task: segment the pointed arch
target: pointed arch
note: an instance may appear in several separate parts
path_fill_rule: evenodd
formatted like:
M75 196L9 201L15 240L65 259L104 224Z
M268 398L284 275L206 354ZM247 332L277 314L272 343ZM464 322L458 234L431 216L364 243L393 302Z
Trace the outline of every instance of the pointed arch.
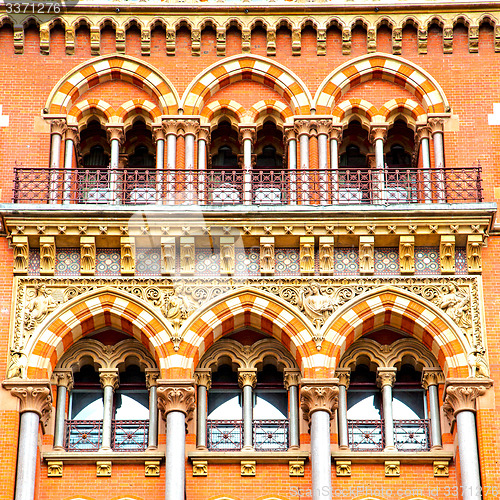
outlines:
M443 113L450 107L443 90L434 78L427 72L412 62L401 57L382 53L373 53L375 54L364 55L345 63L333 71L322 83L319 87L313 102L313 106L318 114L329 114L342 95L358 84L375 79L382 79L399 85L409 90L424 107L427 113Z
M79 339L103 328L115 328L131 336L142 343L152 355L160 369L164 369L170 337L170 327L150 309L149 305L141 299L125 292L112 288L106 287L74 298L48 316L41 326L37 334L32 337L26 346L27 358L27 372L29 378L49 378L58 361L66 350Z
M88 99L79 102L72 106L69 111L67 120L69 125L74 124L80 124L81 121L88 116L94 116L98 118L102 125L111 121L111 118L115 113L114 107L105 101L98 99Z
M148 124L159 121L161 114L162 114L160 110L155 104L148 100L139 98L135 98L124 103L117 109L116 114L121 122L126 124L136 116L142 116Z
M292 307L286 302L275 296L253 288L242 288L219 297L205 306L183 326L181 332L183 339L178 354L184 357L183 366L186 371L185 375L191 376L192 372L205 352L218 339L243 327L252 327L275 338L283 344L291 354L304 374L309 377L315 376L314 367L323 366L326 361L317 351L313 338L313 327L304 315Z
M50 114L66 114L76 100L87 90L101 83L111 80L122 80L137 86L144 90L151 95L156 97L162 109L162 114L176 114L179 106L179 97L177 92L166 76L150 64L134 57L116 54L99 57L83 63L73 69L60 79L49 95L45 107Z
M275 116L283 125L287 120L293 116L291 109L285 104L280 101L272 99L267 99L259 101L252 105L248 113L252 122L256 123L260 120L264 120L267 115Z
M433 304L410 292L390 286L383 286L376 290L365 293L337 310L323 327L325 333L322 351L331 361L332 370L337 366L342 356L354 341L363 335L383 326L391 326L420 341L430 350L437 360L446 377L467 377L469 373L467 358L467 347L461 331L450 318Z
M365 118L370 122L372 121L374 116L378 115L378 109L373 104L366 100L362 99L349 99L338 104L332 111L333 119L334 123L341 123L347 116L356 115Z
M397 114L402 114L411 117L414 121L426 119L426 113L422 106L412 99L404 98L396 98L387 102L380 108L379 113L386 122L390 122L392 117Z
M225 114L233 119L235 123L240 123L245 113L245 108L241 104L236 101L228 99L220 99L208 103L203 109L200 115L205 118L208 123L212 122L212 120L222 114Z
M249 79L265 85L278 92L289 104L295 114L309 114L312 100L310 92L300 78L281 64L262 56L252 55L237 55L227 58L221 62L214 63L197 76L187 88L182 97L181 106L185 114L198 114L209 98L221 89L237 81L244 79Z

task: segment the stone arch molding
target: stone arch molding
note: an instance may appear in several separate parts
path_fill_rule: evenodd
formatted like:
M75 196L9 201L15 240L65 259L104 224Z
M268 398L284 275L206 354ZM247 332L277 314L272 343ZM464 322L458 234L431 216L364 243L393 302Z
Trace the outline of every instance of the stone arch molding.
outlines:
M27 374L28 378L49 378L54 368L65 352L79 340L92 332L105 328L114 328L128 334L143 345L145 350L154 358L157 366L161 369L165 367L170 340L173 335L171 328L144 300L129 293L110 287L104 287L78 295L51 312L29 338L24 350L26 356Z

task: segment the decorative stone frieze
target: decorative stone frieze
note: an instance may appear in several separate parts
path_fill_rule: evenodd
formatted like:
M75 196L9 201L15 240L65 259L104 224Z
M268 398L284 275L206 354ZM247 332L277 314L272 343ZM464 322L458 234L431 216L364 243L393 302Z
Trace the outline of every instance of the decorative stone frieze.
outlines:
M350 477L351 475L351 461L345 460L337 460L335 461L336 471L336 476L339 477Z
M80 239L80 251L81 255L80 264L80 271L82 275L92 275L95 273L96 259L96 252L95 237L83 236Z
M194 374L196 386L202 386L206 387L207 390L209 390L211 386L212 374L212 370L209 368L198 368L195 372Z
M145 461L145 477L159 477L160 475L160 461Z
M302 460L296 460L292 461L289 461L289 476L292 477L303 477L305 472L304 461Z
M204 460L193 460L192 463L192 475L195 476L208 476L208 461Z
M400 475L400 461L385 461L385 476L388 477L399 477Z
M220 266L221 274L230 275L234 274L235 268L235 258L234 237L220 237Z
M467 241L466 254L467 252L467 265L469 273L480 274L482 271L482 252L483 240L481 234L474 234L468 236Z
M61 461L48 461L47 464L47 477L62 477L63 475L63 462Z
M257 381L257 368L250 369L246 368L244 369L238 369L238 383L241 388L248 386L255 388Z
M181 270L181 274L186 275L193 274L195 270L195 241L194 237L180 237L180 254Z
M440 242L440 265L442 274L453 274L455 271L455 235L442 235Z
M33 412L38 414L43 425L45 425L49 418L52 410L52 394L50 388L50 380L9 380L2 383L3 387L10 391L11 395L17 397L20 401L19 411L21 414L25 412Z
M305 236L300 238L300 270L302 274L314 274L315 270L315 245L314 236Z
M331 418L333 418L334 413L338 406L338 379L321 380L303 379L300 394L300 403L304 419L309 421L312 413L316 411L325 411L329 413Z
M55 238L51 236L40 236L40 275L53 275L55 270L55 261L56 255Z
M415 270L415 261L414 256L415 240L414 236L410 235L405 236L401 236L399 244L400 268L401 274L413 274Z
M21 275L25 275L28 273L29 261L29 247L28 236L23 236L17 235L12 237L13 257L14 257L13 266L13 270L14 274Z
M111 477L112 473L112 462L110 461L97 461L96 464L96 476L99 477Z
M248 460L244 460L246 461L241 461L241 476L255 476L256 474L256 461Z
M157 380L158 407L160 410L164 419L170 411L178 411L184 413L188 421L191 418L196 405L195 404L195 395L194 380Z
M121 275L133 275L135 272L135 238L131 237L121 237L120 241L121 251Z
M274 274L275 268L275 241L274 237L260 237L260 266L261 274L266 275Z

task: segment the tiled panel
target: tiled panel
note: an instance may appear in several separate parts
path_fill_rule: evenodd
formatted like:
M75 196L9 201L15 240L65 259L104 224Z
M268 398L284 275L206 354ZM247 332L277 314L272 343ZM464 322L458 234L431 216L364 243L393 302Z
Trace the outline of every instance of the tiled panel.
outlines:
M79 248L58 248L56 254L55 275L62 276L76 276L80 275L80 265L81 253Z
M136 275L160 276L161 272L161 250L158 248L136 248Z
M30 249L29 252L29 256L28 275L31 276L39 276L40 274L40 253L39 249Z
M120 249L96 249L96 276L118 276L121 274L120 271L121 266L120 261Z
M440 274L439 253L439 247L415 247L415 274L428 275L433 275Z
M299 254L299 249L285 248L279 248L275 250L275 275L285 276L294 275L300 275Z
M235 268L235 275L240 276L260 276L260 250L257 246L252 248L235 248L235 257L236 261Z
M202 276L216 276L220 274L220 261L218 249L215 250L202 248L197 248L195 256L196 264L195 271L195 275Z
M468 274L467 264L466 249L465 247L456 247L455 252L455 273L458 274Z
M399 249L391 247L392 248L375 248L374 255L374 275L400 275L399 254Z
M343 247L345 248L334 248L334 275L359 275L359 249L357 248Z

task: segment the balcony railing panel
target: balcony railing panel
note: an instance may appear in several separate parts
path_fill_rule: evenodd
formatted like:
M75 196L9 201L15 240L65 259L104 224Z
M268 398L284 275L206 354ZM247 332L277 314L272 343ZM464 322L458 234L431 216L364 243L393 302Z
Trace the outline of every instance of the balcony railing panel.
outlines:
M228 170L156 170L152 168L116 169L93 167L61 169L15 167L13 198L14 203L54 203L138 205L148 204L171 205L213 205L217 206L250 204L257 205L296 205L382 204L417 203L469 203L482 201L481 172L480 167L431 169L425 170L392 165L383 169L353 168L342 168L335 170L256 170L246 173L240 169Z
M430 450L430 420L395 420L394 423L395 447L400 451L406 451L410 452L415 451L426 451Z
M65 433L65 442L64 446L67 451L98 451L101 445L102 431L102 420L66 420Z
M236 451L242 449L243 437L243 420L207 420L208 449L212 451Z
M148 437L149 421L145 420L113 420L112 425L112 449L115 451L143 451L147 448L148 442Z
M349 446L352 451L382 451L384 448L384 420L348 420L348 426Z
M254 447L256 451L286 451L289 447L289 432L289 421L285 419L281 420L253 420L253 437Z

